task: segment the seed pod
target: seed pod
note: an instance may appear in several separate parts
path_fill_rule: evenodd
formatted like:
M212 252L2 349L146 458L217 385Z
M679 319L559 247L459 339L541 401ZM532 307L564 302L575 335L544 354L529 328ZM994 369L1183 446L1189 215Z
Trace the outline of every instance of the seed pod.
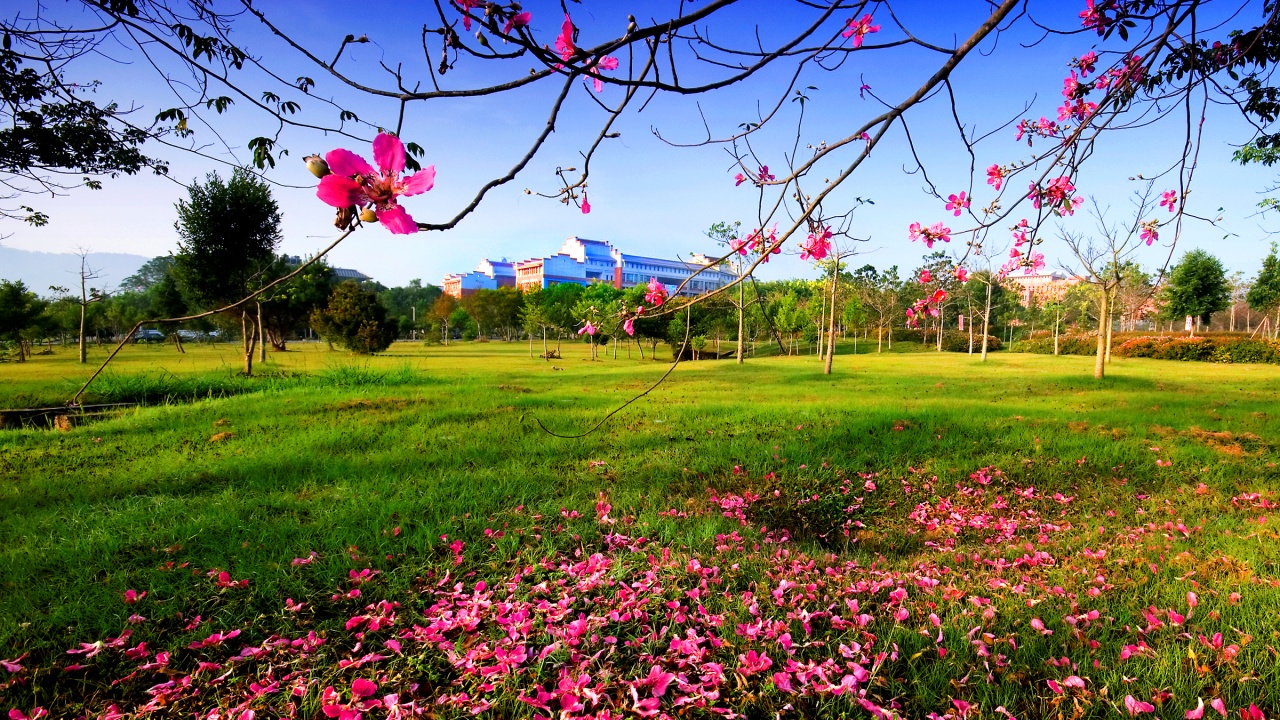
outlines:
M309 171L318 178L322 178L331 173L330 169L326 161L317 154L313 154L304 158L304 161Z
M359 214L360 220L365 223L376 223L378 220L375 211L371 208L363 208Z

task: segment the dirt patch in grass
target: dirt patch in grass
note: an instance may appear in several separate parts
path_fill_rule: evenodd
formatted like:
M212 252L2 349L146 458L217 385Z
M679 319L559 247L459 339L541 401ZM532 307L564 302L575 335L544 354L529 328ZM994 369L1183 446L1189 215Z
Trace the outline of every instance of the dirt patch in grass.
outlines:
M496 389L503 391L521 393L529 393L533 392L532 389L523 386L506 384L499 384Z
M1236 457L1260 455L1268 449L1267 443L1258 436L1252 433L1244 433L1236 434L1226 431L1217 432L1209 431L1193 426L1185 433L1198 442L1222 453Z
M384 397L373 399L353 399L324 406L324 410L339 411L398 411L407 409L411 404L418 404L416 400L401 398Z

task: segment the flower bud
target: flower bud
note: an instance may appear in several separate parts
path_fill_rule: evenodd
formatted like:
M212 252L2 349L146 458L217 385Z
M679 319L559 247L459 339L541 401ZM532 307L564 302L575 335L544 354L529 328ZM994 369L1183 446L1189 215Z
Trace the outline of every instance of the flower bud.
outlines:
M371 208L363 208L359 214L360 220L365 223L376 223L377 219L376 212Z
M318 155L313 154L304 158L304 161L309 171L318 178L323 178L331 173L330 169L326 161Z

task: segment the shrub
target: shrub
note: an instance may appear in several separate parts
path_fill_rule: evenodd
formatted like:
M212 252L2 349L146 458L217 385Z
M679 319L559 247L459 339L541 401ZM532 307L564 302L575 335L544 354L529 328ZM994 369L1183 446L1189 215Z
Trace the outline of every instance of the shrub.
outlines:
M1127 334L1113 334L1112 354L1117 357L1132 357L1171 360L1228 363L1265 363L1280 364L1280 343L1261 339L1252 339L1242 334L1222 334L1196 337L1135 335ZM1096 351L1096 336L1084 334L1060 335L1060 353L1066 355L1093 355ZM1042 337L1037 334L1035 338L1020 342L1016 346L1019 351L1043 354L1053 354L1053 337Z
M388 319L386 310L379 302L375 293L351 281L345 281L334 289L326 309L317 309L312 316L312 323L320 333L354 352L368 354L384 351L394 341L397 331L396 324Z
M943 350L951 352L969 352L970 346L970 337L967 332L953 331L944 331L942 341ZM988 351L997 351L1003 349L1003 343L998 337L987 335L987 342ZM982 335L973 335L973 353L980 353L982 346Z

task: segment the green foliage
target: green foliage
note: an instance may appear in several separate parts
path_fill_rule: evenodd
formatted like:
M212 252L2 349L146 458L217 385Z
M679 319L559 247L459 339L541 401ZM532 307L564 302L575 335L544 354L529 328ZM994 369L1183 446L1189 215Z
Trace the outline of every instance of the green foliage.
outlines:
M336 284L332 268L326 262L320 261L309 266L290 281L269 291L261 302L264 332L276 350L284 350L288 339L304 331L313 312L327 304ZM276 260L268 269L263 280L268 281L284 276L297 268L281 259Z
M24 357L23 344L30 342L39 330L39 322L47 304L34 293L28 290L21 281L12 281L2 280L0 284L0 341L18 347L19 359Z
M1251 309L1261 312L1267 312L1280 306L1280 261L1277 257L1277 245L1273 241L1269 253L1264 259L1261 267L1246 296L1246 302Z
M1171 271L1169 281L1162 295L1165 302L1165 311L1173 317L1189 316L1198 317L1207 323L1211 315L1230 306L1230 288L1223 265L1217 258L1202 250L1188 251Z
M85 95L97 87L97 82L71 83L63 74L66 68L56 61L44 67L37 56L25 57L7 41L0 50L0 129L0 173L30 180L43 192L58 186L57 174L84 175L84 186L97 189L101 183L87 176L133 174L150 167L158 175L168 171L166 163L146 157L139 148L148 137L148 130L123 121L123 114L114 102L101 106ZM26 206L21 206L26 222L39 227L47 223L48 215ZM7 190L20 190L20 183L6 182Z
M378 301L376 293L352 281L344 281L334 289L326 307L315 311L311 320L312 324L320 334L354 352L365 354L380 352L388 348L395 339L398 329L396 324L389 322L386 309Z
M179 237L179 251L176 256L174 270L187 295L203 307L215 307L240 300L264 280L263 272L275 261L275 250L281 238L279 209L266 182L244 169L237 168L228 182L211 172L203 183L196 182L191 185L188 198L176 204L178 219L174 225Z
M170 275L174 267L175 259L173 254L153 257L145 263L133 274L125 278L121 283L121 287L129 291L143 292Z

